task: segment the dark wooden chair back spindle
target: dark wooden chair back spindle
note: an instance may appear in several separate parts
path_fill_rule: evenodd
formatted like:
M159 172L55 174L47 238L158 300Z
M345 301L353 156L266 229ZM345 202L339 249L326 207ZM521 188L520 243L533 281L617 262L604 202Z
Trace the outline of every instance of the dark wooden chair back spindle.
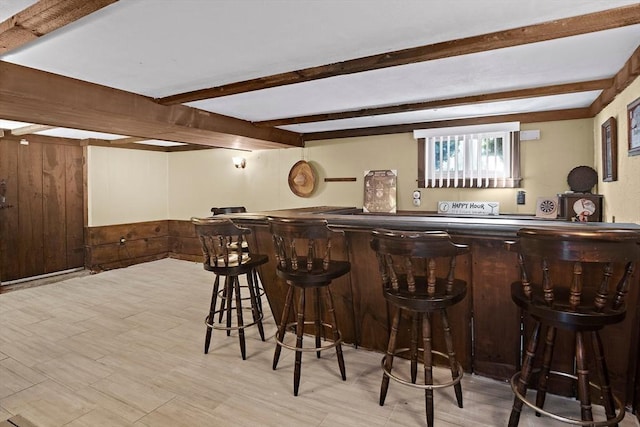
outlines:
M230 219L222 218L194 218L192 221L201 244L203 255L203 264L205 269L212 271L219 267L233 267L246 262L249 258L247 250L247 245L246 236L251 233L250 229L238 227Z
M463 285L461 281L455 282L456 257L469 251L468 246L453 243L448 233L441 231L413 232L404 232L379 229L373 231L372 248L376 253L384 292L405 300L405 304L409 304L408 308L412 308L422 311L442 301L439 295L445 299L454 292L454 284ZM448 271L445 277L436 278L436 262L437 258L447 258ZM464 297L465 293L461 291L459 299L446 303L449 305Z
M337 261L332 259L332 239L343 236L342 232L331 229L327 225L327 221L323 219L302 219L280 218L270 217L269 221L271 234L273 239L276 256L278 276L286 280L295 282L298 286L328 284L332 280L347 273L350 269L349 261Z

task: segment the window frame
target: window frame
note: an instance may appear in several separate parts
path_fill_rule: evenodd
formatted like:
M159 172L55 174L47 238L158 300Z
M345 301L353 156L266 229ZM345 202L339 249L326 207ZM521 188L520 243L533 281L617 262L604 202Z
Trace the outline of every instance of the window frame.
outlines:
M470 126L451 128L442 128L418 130L414 131L414 135L418 143L418 188L473 188L477 189L490 188L520 188L522 179L521 172L519 122L510 123L500 123L488 125ZM488 178L482 178L483 186L474 185L478 178L457 178L457 187L455 178L438 178L432 179L427 177L427 159L428 139L434 136L446 137L464 134L485 133L493 133L502 132L510 134L509 140L510 168L508 177Z

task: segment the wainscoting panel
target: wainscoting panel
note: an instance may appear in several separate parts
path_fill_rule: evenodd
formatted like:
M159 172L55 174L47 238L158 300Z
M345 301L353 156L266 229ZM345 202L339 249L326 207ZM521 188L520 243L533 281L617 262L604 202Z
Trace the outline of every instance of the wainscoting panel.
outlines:
M94 227L87 227L86 232L86 242L87 246L85 267L94 271L108 270L159 259L167 257L169 250L168 220L155 221Z

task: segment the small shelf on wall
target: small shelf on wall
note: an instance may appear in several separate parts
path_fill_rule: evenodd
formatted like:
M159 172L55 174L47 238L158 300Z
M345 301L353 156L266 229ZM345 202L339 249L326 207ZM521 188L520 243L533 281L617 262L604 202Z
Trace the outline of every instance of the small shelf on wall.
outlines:
M345 177L341 178L324 178L324 182L354 182L358 179L355 177Z

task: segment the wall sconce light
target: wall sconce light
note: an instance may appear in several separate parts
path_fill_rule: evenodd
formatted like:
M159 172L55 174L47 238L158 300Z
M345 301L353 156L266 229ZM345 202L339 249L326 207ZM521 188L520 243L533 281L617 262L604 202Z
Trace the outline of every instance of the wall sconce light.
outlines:
M246 162L245 158L241 157L233 157L232 159L235 167L238 168L242 168L244 169L246 165Z

